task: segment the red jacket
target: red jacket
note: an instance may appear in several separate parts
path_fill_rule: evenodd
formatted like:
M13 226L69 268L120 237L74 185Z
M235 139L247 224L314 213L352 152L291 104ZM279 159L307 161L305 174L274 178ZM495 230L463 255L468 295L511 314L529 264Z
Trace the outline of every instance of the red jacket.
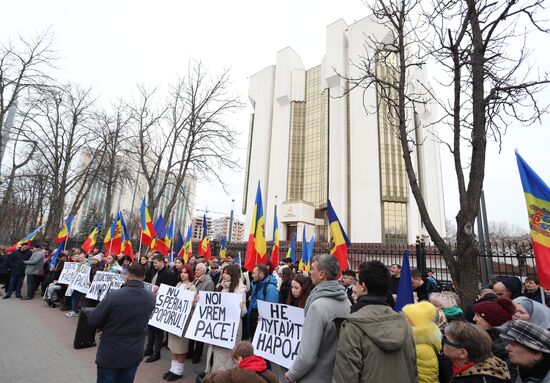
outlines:
M278 383L278 376L268 369L265 361L262 357L256 356L250 356L242 360L237 368L212 373L206 376L203 383Z

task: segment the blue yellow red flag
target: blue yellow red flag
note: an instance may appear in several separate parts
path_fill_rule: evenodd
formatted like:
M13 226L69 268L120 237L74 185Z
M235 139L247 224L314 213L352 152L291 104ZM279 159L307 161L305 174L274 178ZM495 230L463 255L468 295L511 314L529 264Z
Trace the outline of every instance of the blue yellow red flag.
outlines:
M208 232L207 230L208 228L206 216L205 214L203 217L202 227L203 225L202 234L202 239L197 252L200 255L204 255L205 259L208 260L212 257L211 251L211 247L208 236Z
M226 259L227 249L226 241L225 236L222 236L221 239L221 243L219 255L219 258L221 262L225 262Z
M154 224L149 213L148 209L146 205L145 196L142 201L140 211L141 209L141 215L140 236L142 244L147 245L145 246L150 246L152 241L156 236L156 232L154 226Z
M251 227L247 247L244 266L247 271L252 271L256 264L267 264L267 255L266 253L267 249L264 231L265 231L265 216L264 216L260 182L258 181L257 191L255 201L251 223Z
M98 233L99 233L100 225L98 224L84 242L81 247L81 248L86 254L90 254L95 246Z
M296 238L296 234L294 233L292 233L290 246L288 247L286 258L291 258L293 264L295 261L295 256Z
M166 256L168 254L169 248L167 244L167 232L165 226L164 220L162 214L160 214L155 223L156 238L152 242L151 246L151 250L158 251Z
M516 157L521 180L525 196L529 220L533 248L534 252L537 271L539 277L540 285L546 289L550 289L550 188L526 162L516 150Z
M336 257L340 265L340 271L346 270L348 266L348 249L350 242L329 200L328 203L328 212L329 224L330 240L332 247L330 251L330 254Z
M42 229L43 225L41 225L36 229L19 241L6 250L6 253L9 253L15 250L16 250L17 246L19 246L25 244L30 244L30 243L41 229Z
M279 265L280 259L279 235L278 229L278 225L277 210L275 205L274 211L274 215L273 238L273 246L270 258L270 265L271 265L270 269L271 271Z
M61 229L57 235L55 240L57 244L66 241L69 237L70 236L72 220L74 219L74 214L72 214L63 225Z

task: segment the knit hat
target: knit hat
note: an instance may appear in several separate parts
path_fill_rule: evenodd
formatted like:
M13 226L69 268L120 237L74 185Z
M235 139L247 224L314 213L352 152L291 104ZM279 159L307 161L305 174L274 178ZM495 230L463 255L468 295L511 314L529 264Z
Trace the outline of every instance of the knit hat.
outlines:
M515 320L510 323L506 331L500 334L501 337L507 340L516 342L532 350L541 352L542 353L550 354L550 332L530 322L521 320Z
M409 304L403 307L402 311L412 323L414 327L415 326L422 326L433 322L435 318L437 311L435 306L427 301L422 301L415 304Z
M97 260L99 262L101 262L103 257L102 256L101 254L98 254L94 256L93 255L92 259Z
M492 327L496 327L501 325L511 320L512 320L512 315L517 311L512 301L506 298L499 298L495 301L486 301L478 303L474 307L474 312L480 316L489 323Z
M454 306L444 309L443 311L446 317L450 319L457 319L463 316L463 310L458 307Z
M501 281L508 290L510 290L512 297L512 299L515 298L521 294L522 288L522 284L521 280L517 277L506 277L501 280Z

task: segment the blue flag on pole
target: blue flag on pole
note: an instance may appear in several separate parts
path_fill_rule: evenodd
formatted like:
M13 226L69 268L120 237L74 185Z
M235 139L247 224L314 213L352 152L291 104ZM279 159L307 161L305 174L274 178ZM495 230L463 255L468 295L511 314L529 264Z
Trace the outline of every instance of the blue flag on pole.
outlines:
M395 307L395 312L401 312L403 307L408 304L414 303L414 299L411 278L411 272L409 260L409 251L405 250L403 254L402 270L401 272L398 289L396 302Z

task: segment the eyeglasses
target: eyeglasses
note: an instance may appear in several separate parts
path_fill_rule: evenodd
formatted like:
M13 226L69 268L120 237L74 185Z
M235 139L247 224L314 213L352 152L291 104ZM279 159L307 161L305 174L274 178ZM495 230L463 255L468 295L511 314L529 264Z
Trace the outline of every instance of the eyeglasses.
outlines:
M442 338L443 344L444 344L451 347L458 349L463 349L464 347L459 344L450 341L445 337Z

